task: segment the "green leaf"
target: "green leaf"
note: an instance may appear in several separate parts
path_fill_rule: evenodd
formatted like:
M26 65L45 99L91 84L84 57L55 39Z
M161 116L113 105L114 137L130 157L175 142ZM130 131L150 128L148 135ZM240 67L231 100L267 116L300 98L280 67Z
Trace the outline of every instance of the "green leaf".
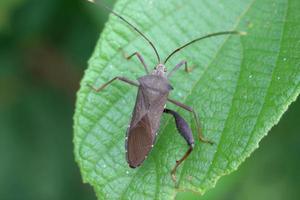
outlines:
M154 42L163 58L177 47L199 36L218 31L231 30L240 30L249 32L247 36L222 36L202 41L187 48L172 58L167 65L169 69L183 59L195 66L192 72L188 74L179 69L170 80L174 88L170 96L188 105L193 106L201 117L202 126L205 137L215 142L213 146L201 143L196 140L195 149L176 173L180 188L175 188L170 176L170 170L187 149L186 143L177 132L173 120L168 116L163 116L158 139L152 151L142 166L136 169L129 168L126 162L124 144L126 130L135 101L137 89L116 81L100 93L96 93L86 86L89 83L97 87L115 76L124 76L133 80L145 74L141 63L135 58L129 61L123 58L123 52L129 54L137 51L141 53L151 68L157 64L154 53L145 40L115 16L111 16L89 62L89 66L81 83L81 87L77 95L76 111L74 118L74 140L76 161L79 165L84 181L92 185L99 199L170 199L175 197L178 191L190 190L202 193L213 187L220 177L233 171L258 147L258 143L277 122L300 92L300 0L282 0L208 1L190 0L186 1L176 0L157 1L139 0L118 0L115 10L138 27ZM190 123L196 139L195 124L190 113L169 104L167 106L177 110Z

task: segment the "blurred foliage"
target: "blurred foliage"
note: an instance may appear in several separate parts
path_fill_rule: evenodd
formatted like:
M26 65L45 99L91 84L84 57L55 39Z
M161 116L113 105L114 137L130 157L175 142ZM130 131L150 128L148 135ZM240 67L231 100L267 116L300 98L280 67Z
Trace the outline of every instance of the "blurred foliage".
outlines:
M67 0L63 1L55 0L1 0L0 5L0 130L0 195L1 199L16 200L49 199L95 199L95 195L90 186L83 184L77 167L74 161L72 149L72 117L74 108L75 94L79 86L79 82L103 25L107 18L107 12L86 2L77 0ZM300 138L299 133L300 102L298 99L284 116L282 120L262 142L261 147L240 168L237 172L221 179L217 186L203 197L191 194L182 194L179 199L264 199L268 198L277 199L299 199L300 174L299 145Z
M8 1L3 0L5 1L0 1L0 31L2 31L7 28L8 28L11 15L12 12L13 14L12 9L13 9L20 4L21 1L22 3L22 0L12 0Z
M74 162L72 148L72 118L74 107L75 93L89 57L93 49L100 32L107 17L107 13L87 2L76 0L63 1L57 0L1 0L0 5L0 113L0 155L1 159L0 172L0 199L96 199L91 187L82 183L78 168Z

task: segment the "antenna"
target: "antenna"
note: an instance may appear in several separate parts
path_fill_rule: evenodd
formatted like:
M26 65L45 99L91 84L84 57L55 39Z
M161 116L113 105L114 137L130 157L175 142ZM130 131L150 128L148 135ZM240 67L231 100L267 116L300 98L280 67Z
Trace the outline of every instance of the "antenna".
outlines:
M176 49L167 57L163 63L163 64L167 64L166 63L173 55L181 50L186 47L194 43L203 39L204 39L216 36L222 35L233 34L244 35L248 34L246 32L234 31L226 31L222 32L218 32L209 34L195 39L183 45Z
M150 44L154 51L156 55L158 62L159 64L161 60L157 50L154 45L141 31L128 21L120 15L119 14L115 12L111 9L101 2L99 2L104 8L119 18L126 23L131 27L138 33ZM93 0L86 0L90 2L95 3L95 1Z

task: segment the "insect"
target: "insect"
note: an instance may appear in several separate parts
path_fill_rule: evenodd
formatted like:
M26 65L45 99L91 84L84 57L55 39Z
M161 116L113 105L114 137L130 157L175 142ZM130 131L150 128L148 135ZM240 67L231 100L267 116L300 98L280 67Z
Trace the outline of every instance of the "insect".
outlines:
M172 99L168 97L170 92L173 88L169 82L169 80L175 71L184 66L186 72L190 72L186 60L181 61L168 72L166 65L167 61L176 53L188 46L198 41L215 36L234 34L243 35L245 32L233 31L226 31L209 34L195 39L177 48L162 61L156 48L149 38L136 27L120 15L104 5L104 7L128 25L147 41L152 48L157 58L157 63L152 72L150 72L148 67L140 53L136 52L126 57L128 60L135 56L139 59L147 74L138 78L137 82L124 77L118 76L108 81L98 88L89 85L96 93L101 91L116 80L118 80L138 88L135 106L132 114L132 118L127 130L125 139L126 157L128 163L131 168L135 168L141 165L153 147L158 133L157 134L160 124L160 119L163 113L169 114L174 118L177 130L186 141L189 147L181 159L177 160L175 165L171 171L172 180L176 183L176 171L178 167L191 153L194 147L194 140L191 129L188 124L178 113L173 110L166 108L166 103L169 102L187 111L192 113L195 121L199 140L205 143L214 144L210 141L205 139L202 134L198 115L193 108L178 101Z

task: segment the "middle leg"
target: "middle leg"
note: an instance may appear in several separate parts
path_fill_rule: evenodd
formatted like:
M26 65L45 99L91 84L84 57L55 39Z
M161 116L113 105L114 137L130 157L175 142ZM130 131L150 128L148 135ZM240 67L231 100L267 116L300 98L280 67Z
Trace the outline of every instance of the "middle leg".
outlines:
M117 76L103 84L103 85L97 88L89 84L87 85L96 92L100 92L101 91L109 85L116 80L119 80L124 82L125 83L138 87L140 85L134 81L128 79L124 77Z

